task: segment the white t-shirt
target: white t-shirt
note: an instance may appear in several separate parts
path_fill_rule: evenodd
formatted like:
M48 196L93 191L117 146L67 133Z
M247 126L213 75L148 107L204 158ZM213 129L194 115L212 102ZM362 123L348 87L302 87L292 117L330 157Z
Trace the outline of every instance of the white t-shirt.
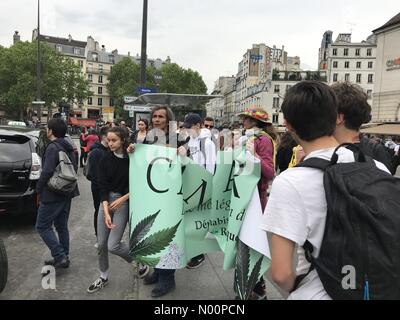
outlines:
M261 228L266 231L273 233L297 243L298 263L296 269L296 275L304 274L308 272L310 264L305 257L303 246L307 239L314 247L313 256L318 257L324 233L327 207L323 182L323 173L320 169L306 168L293 168L283 172L282 174L275 178L264 214ZM314 269L301 283L297 290L291 293L288 299L303 300L326 300L331 299L323 287L322 283L319 278L317 273ZM330 148L316 151L309 154L305 159L315 157L330 160L334 152L335 148ZM337 152L339 156L339 162L354 162L354 157L353 152L344 148L340 148ZM382 163L375 161L378 168L384 171L389 172Z

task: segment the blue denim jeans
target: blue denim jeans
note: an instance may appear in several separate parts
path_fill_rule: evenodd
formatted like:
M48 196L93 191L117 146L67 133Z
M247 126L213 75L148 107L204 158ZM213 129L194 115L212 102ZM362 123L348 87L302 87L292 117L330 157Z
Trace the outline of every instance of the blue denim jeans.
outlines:
M36 225L36 229L39 234L51 252L51 254L55 261L60 261L68 256L69 256L69 240L68 221L71 202L70 198L64 201L47 203L41 203L38 210ZM57 232L57 236L54 230L54 226Z

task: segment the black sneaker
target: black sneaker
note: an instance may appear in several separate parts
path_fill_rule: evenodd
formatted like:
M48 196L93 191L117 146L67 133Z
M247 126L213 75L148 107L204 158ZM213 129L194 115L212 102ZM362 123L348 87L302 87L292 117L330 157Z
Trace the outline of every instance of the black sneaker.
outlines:
M200 255L195 257L190 260L186 267L186 268L191 269L195 269L197 268L204 262L205 258L204 254L202 254Z
M48 265L53 266L56 268L68 268L70 264L70 260L68 256L66 259L62 259L62 260L56 263L54 259L46 260L44 261L44 265Z
M174 289L175 289L175 283L170 284L172 285L164 286L158 286L152 290L151 295L151 297L155 298L163 296L167 294Z
M100 277L94 281L89 287L87 290L88 293L93 293L100 290L106 286L108 285L108 279L104 279Z
M138 266L138 270L139 278L141 279L147 276L150 270L149 266L140 264Z
M144 285L149 285L156 284L158 281L158 274L155 272L154 271L151 275L147 275L144 279Z

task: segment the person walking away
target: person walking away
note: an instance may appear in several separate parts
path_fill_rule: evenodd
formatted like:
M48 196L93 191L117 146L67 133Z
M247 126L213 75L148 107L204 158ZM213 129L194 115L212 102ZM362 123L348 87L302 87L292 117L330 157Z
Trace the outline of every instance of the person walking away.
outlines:
M90 129L88 135L82 138L83 140L86 144L86 150L87 154L89 153L91 148L94 144L94 143L99 141L99 138L97 134L95 129L91 128L93 129ZM88 159L85 159L85 163L87 160Z
M71 203L71 199L79 194L77 186L72 194L62 194L51 190L48 186L48 182L53 175L59 163L59 150L63 151L67 154L74 166L75 171L77 171L77 159L74 158L73 148L64 138L67 131L67 124L61 119L52 119L48 122L47 129L47 138L51 141L48 145L42 159L43 169L37 185L37 190L40 201L36 224L36 229L42 239L50 250L53 259L45 261L45 265L52 265L56 268L68 268L70 264L69 253L69 240L68 220ZM53 226L55 227L57 234L54 231Z
M305 255L305 246L312 249L310 254L314 259L318 257L323 239L327 214L327 202L324 187L324 174L322 170L306 167L296 167L285 171L275 178L272 187L261 226L263 230L272 233L271 246L271 265L269 271L274 282L285 291L290 293L289 298L297 300L332 299L325 290L320 278L315 269L311 269L310 257ZM335 92L328 85L315 81L302 81L291 88L286 94L282 107L286 126L303 148L306 155L303 165L309 158L319 158L331 161L332 157L335 151L338 157L338 163L350 163L355 161L353 152L345 148L338 148L339 144L333 135L336 129L338 102ZM294 249L298 245L296 271L293 270ZM383 171L389 173L383 164L376 162L376 166Z
M361 125L370 122L371 118L371 107L367 100L368 98L366 93L364 93L363 89L357 85L346 82L332 85L332 88L338 99L338 119L335 131L334 136L339 143L352 143L357 145L363 153L384 164L393 175L395 173L395 169L393 165L393 158L384 146L374 143L365 137L360 139L360 131Z

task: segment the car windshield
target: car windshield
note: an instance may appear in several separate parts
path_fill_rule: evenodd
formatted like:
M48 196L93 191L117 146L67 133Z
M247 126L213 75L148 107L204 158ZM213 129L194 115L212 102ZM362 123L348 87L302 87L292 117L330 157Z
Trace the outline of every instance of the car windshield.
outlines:
M29 138L24 136L18 136L16 135L12 136L0 135L0 163L6 163L22 161L26 160L31 158L31 152L29 144Z

